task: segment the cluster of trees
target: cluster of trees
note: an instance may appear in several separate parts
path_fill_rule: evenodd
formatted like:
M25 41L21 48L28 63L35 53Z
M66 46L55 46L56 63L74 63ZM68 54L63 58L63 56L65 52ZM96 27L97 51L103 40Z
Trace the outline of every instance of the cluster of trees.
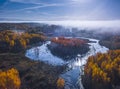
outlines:
M85 87L85 89L89 89L91 86L91 89L115 89L115 86L120 86L120 50L116 50L114 51L110 51L107 53L103 54L99 53L95 56L93 56L89 57L89 58L86 65L85 64L84 73L85 73L83 77L83 83Z
M20 89L21 81L19 77L19 73L15 68L11 68L13 69L10 69L6 71L1 71L0 69L0 89Z
M30 26L26 25L28 24L18 23L0 23L0 30L4 30L8 29L13 30L14 28L14 30L18 29L23 30L31 29Z
M69 38L59 37L57 38L52 38L51 41L52 41L51 44L48 45L48 47L52 54L63 59L68 60L75 58L78 54L83 54L87 52L88 52L89 48L89 45L85 43L88 41L84 40L75 38Z
M108 48L113 50L114 49L120 49L120 36L118 35L109 37L106 38L101 40L100 43L100 44L105 46L108 47Z
M18 52L26 48L27 46L28 45L36 43L40 41L44 41L45 40L45 36L40 34L31 34L23 32L16 32L9 30L5 30L7 31L1 31L0 34L0 50L1 48L0 52L8 52L6 51L14 52Z
M7 30L5 29L14 30L20 30L31 33L41 33L41 32L45 34L45 35L49 35L49 36L53 34L54 33L56 29L60 29L62 27L55 25L51 25L39 23L0 23L0 31Z
M74 38L69 38L60 37L56 38L52 38L51 41L55 43L60 44L64 46L79 46L85 44L87 42L85 40Z

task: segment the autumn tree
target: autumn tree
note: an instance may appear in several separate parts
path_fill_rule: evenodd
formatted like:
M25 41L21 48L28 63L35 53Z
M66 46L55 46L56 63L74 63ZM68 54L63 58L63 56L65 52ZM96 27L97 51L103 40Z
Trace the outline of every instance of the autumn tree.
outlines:
M11 40L10 42L10 46L12 46L12 48L15 44L14 40Z
M0 34L0 49L3 49L1 50L0 50L1 52L2 50L8 52L6 51L14 52L18 52L24 49L29 45L37 43L41 41L42 42L47 38L43 35L39 34L32 34L25 32L16 32L9 30L4 30L6 31L1 31Z
M6 42L9 42L10 39L9 39L8 35L5 35L5 38L4 38Z
M85 75L84 76L84 80L86 77L89 81L89 87L92 86L92 88L90 89L113 89L113 86L120 85L120 50L116 50L114 51L110 51L107 53L101 54L103 53L98 53L97 55L89 57L89 58L86 65L85 66L84 71ZM87 84L87 81L83 81L86 82ZM85 84L84 86L86 87ZM88 89L87 87L86 89Z
M0 89L20 89L21 82L19 77L19 73L15 68L11 68L13 69L10 69L6 71L0 71Z
M65 82L63 78L59 78L57 81L57 85L58 89L63 89L65 84Z
M21 39L19 40L22 47L25 48L26 48L26 44L27 46L26 41L27 40Z

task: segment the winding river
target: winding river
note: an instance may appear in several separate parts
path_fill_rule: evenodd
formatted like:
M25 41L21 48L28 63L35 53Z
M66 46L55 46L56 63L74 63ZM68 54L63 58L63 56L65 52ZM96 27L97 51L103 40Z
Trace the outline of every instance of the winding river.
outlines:
M53 66L59 65L68 64L69 69L65 70L67 71L65 72L59 76L63 78L64 78L65 82L65 89L84 89L84 87L82 85L81 79L81 75L83 75L83 68L85 63L89 56L94 55L99 52L104 53L106 53L109 49L105 47L100 45L99 42L99 40L95 39L88 38L84 38L87 39L91 42L87 44L91 45L89 47L90 49L86 54L82 55L78 54L75 59L72 60L71 58L71 61L65 61L60 58L57 57L51 54L50 50L47 47L47 45L51 43L52 42L48 41L44 44L40 46L34 47L26 51L26 57L30 58L30 59L43 61L50 64L55 65ZM77 38L81 38L83 37L79 37Z

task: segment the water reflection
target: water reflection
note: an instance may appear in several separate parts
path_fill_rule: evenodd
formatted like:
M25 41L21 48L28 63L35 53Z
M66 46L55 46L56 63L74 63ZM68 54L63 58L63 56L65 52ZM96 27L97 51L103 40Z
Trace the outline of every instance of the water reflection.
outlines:
M37 47L36 47L32 50L34 50L34 55L35 53L36 58L39 58L39 50L41 50Z

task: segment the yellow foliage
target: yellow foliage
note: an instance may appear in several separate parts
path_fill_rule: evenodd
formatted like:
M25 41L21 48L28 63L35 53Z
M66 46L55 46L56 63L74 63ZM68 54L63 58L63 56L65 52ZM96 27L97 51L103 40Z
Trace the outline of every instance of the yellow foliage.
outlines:
M84 73L85 71L85 76L91 76L92 80L92 81L100 83L116 83L118 82L114 80L118 80L116 79L120 78L120 50L116 50L114 51L110 51L107 53L103 54L99 53L95 56L93 56L89 57L89 58L85 67Z
M11 40L10 42L10 46L14 46L15 43L14 40Z
M37 41L44 41L42 40L46 39L44 35L38 34L31 34L26 32L20 33L22 32L16 32L8 30L4 31L1 31L0 34L0 41L2 44L3 45L7 43L8 43L8 47L11 48L12 47L13 49L14 46L18 46L19 44L20 47L25 48L28 46L26 45L30 45L28 44L33 42L34 44L33 40L37 39ZM17 45L15 45L16 43Z
M10 39L9 39L8 35L5 35L5 38L4 38L6 42L9 42Z
M12 68L13 69L10 69L6 71L0 71L0 89L19 89L20 88L21 82L19 77L19 73L16 69Z
M24 39L20 39L20 44L25 48L26 48L26 44L27 45L25 40Z
M63 78L59 78L57 81L57 87L59 88L63 88L65 84L65 82Z

